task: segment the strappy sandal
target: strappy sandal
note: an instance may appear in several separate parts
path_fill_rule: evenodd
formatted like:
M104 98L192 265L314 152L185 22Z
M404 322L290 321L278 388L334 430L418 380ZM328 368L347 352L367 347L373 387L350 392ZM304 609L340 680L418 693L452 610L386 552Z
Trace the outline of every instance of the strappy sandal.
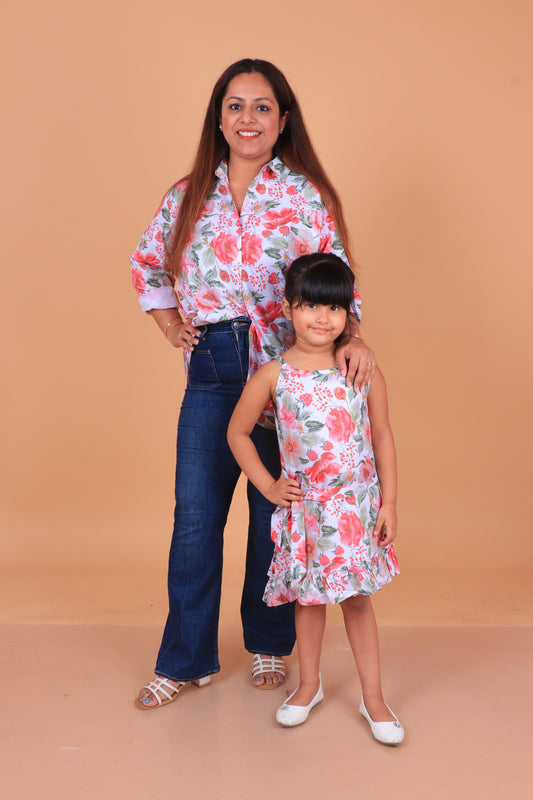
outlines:
M254 654L253 658L252 681L255 688L264 689L272 689L277 688L283 684L286 676L284 663L281 657L274 656L270 656L259 654ZM256 679L264 675L272 675L273 672L280 676L280 680L276 683L267 683L266 680L260 684L255 683Z
M176 700L182 687L185 685L185 682L174 682L178 685L175 685L165 678L161 677L157 677L151 682L143 687L139 693L139 695L135 700L135 706L142 710L152 710L168 704ZM157 705L147 705L141 698L141 693L145 690L149 691L157 701ZM199 686L207 685L211 679L209 675L191 682ZM164 695L164 699L161 698L160 694Z

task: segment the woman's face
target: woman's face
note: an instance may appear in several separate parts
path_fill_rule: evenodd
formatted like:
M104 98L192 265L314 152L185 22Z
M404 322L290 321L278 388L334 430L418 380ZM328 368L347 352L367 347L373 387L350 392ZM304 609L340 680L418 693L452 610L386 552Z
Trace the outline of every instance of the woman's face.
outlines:
M280 116L280 110L273 90L270 84L261 73L241 73L231 80L222 102L220 123L222 131L230 150L230 160L240 159L255 162L260 166L271 160L273 148L284 125L288 113Z

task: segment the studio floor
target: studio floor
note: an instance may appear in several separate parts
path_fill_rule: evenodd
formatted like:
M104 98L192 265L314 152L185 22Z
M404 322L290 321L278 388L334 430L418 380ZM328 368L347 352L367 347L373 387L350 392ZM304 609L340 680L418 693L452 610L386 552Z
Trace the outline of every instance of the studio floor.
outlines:
M107 576L36 576L30 593L12 572L2 584L12 603L9 609L4 602L0 630L2 654L2 768L0 794L7 800L100 800L108 798L174 800L260 800L292 796L320 800L326 796L428 800L506 800L527 795L533 782L531 751L533 628L526 623L528 581L509 604L495 603L490 625L457 620L459 610L437 590L434 602L424 602L424 613L416 618L415 590L409 607L409 587L396 591L396 599L411 616L411 625L385 601L375 603L380 626L384 684L388 701L406 727L406 739L399 748L386 748L373 740L366 723L358 716L359 685L336 608L329 613L322 664L325 699L303 726L289 731L276 726L274 711L296 684L297 656L288 658L289 676L283 689L256 691L249 682L250 657L243 650L231 590L225 592L220 637L222 671L205 687L186 686L177 702L156 711L138 711L133 704L134 693L150 677L161 631L162 595L153 575L121 580ZM136 593L125 592L131 580L139 587ZM517 625L514 605L523 609Z

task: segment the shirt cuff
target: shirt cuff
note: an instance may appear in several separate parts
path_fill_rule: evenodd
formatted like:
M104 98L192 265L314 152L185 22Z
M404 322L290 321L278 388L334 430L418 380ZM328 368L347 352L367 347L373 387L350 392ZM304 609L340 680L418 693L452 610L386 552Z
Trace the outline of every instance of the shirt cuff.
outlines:
M159 288L153 288L147 293L139 296L139 301L143 311L149 311L155 309L159 309L178 308L178 301L174 290L172 287L164 286Z

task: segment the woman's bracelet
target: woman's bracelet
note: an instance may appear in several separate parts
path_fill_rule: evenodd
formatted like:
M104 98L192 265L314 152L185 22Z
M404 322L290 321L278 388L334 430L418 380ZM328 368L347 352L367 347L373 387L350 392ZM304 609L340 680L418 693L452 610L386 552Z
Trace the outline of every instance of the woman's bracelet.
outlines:
M179 317L173 317L167 324L165 330L165 338L169 339L168 338L168 333L170 326L174 323L178 323L182 324L183 320Z

